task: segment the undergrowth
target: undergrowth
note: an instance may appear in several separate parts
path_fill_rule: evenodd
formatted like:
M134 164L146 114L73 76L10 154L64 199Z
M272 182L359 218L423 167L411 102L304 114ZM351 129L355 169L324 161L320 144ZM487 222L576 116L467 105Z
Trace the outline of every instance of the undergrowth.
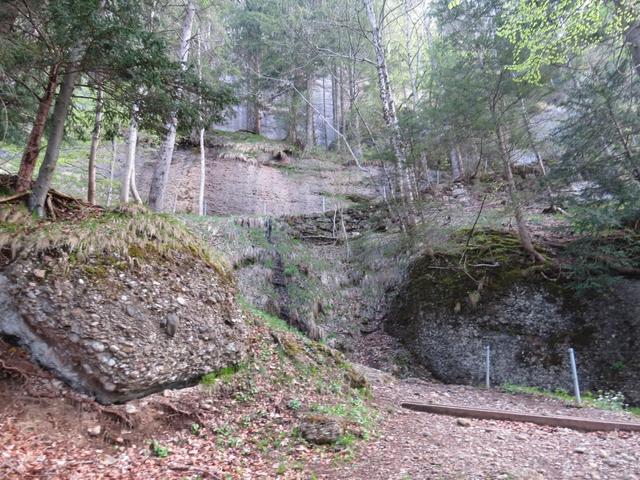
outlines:
M168 215L152 213L141 207L126 207L99 213L80 220L41 221L31 216L26 209L20 206L12 206L0 208L0 251L8 252L11 259L19 255L28 255L52 252L66 252L71 260L82 262L92 256L104 254L115 255L124 257L143 258L154 255L170 257L176 252L188 253L212 266L223 276L228 276L230 270L223 260L194 235L185 228L182 223Z
M612 411L627 411L637 416L640 416L640 407L629 407L625 402L624 396L618 392L599 391L595 393L588 391L580 393L583 406ZM562 389L548 390L538 387L527 386L511 384L505 384L500 388L505 392L511 394L524 394L542 396L566 402L575 402L575 397L567 391Z

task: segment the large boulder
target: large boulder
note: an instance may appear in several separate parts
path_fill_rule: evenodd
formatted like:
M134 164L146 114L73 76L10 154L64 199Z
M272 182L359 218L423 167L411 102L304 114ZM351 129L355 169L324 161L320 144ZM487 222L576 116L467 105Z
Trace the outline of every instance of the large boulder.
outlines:
M405 282L391 306L386 325L387 330L403 340L419 361L441 380L453 383L484 384L486 345L491 347L491 379L494 385L508 383L570 390L572 385L568 351L569 347L575 348L582 389L622 391L630 402L640 404L640 280L623 279L610 291L579 296L571 286L530 264L526 258L502 257L495 256L467 258L466 271L461 267L460 256L441 256L425 255L414 263Z
M0 272L0 334L27 347L36 361L54 371L70 385L93 396L102 403L122 402L168 388L195 384L203 374L243 361L246 348L246 329L234 298L235 288L231 279L202 259L187 252L174 251L170 256L154 254L143 257L110 255L93 256L80 261L65 255L30 255L15 261Z

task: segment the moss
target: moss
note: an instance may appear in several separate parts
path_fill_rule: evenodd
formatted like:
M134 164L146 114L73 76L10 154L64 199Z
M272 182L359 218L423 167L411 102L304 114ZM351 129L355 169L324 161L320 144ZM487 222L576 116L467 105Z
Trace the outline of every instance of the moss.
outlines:
M492 230L475 231L468 244L469 230L463 230L452 235L446 251L432 252L419 258L411 267L407 284L409 289L408 298L424 300L426 291L430 302L434 306L447 308L457 313L462 313L476 308L479 304L486 303L508 293L513 285L525 281L529 285L544 284L553 288L553 282L548 281L543 274L551 266L547 265L532 265L522 249L518 237L510 233ZM413 301L408 304L406 308L415 308L417 303Z
M15 253L36 254L47 252L65 252L72 263L86 263L88 259L107 255L115 257L147 258L153 256L169 258L175 257L177 253L185 253L204 262L216 270L223 280L231 281L231 270L217 253L208 248L201 240L186 229L182 223L167 215L154 214L138 207L127 207L120 209L96 213L90 212L84 218L61 220L56 222L36 220L30 217L26 219L22 216L8 215L11 221L0 223L0 249L9 248Z
M106 278L109 272L107 266L103 264L99 264L95 265L86 265L83 270L90 276L94 278L99 279Z

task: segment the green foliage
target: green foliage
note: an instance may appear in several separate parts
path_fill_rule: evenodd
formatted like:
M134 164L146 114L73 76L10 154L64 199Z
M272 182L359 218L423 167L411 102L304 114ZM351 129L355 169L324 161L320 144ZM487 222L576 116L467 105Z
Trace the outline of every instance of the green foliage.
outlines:
M292 399L287 402L287 407L290 409L295 411L300 410L300 409L302 406L302 402L298 399Z
M152 440L150 444L150 447L153 455L159 458L167 458L170 454L171 453L168 447L165 446L161 444L157 441L156 440Z
M239 372L246 368L246 365L242 364L238 364L225 367L213 372L204 375L201 379L200 383L205 386L211 386L220 381L226 383L231 382L234 376Z
M541 79L541 71L545 66L566 63L570 54L582 51L587 47L599 43L607 36L616 35L620 38L632 22L637 19L638 7L634 0L622 0L618 2L610 2L603 0L557 0L553 1L527 0L511 0L508 4L508 21L502 25L499 34L510 41L515 47L515 62L509 67L524 80L538 83Z
M302 332L289 325L287 322L275 316L261 310L248 303L244 297L240 296L238 298L238 302L245 310L259 318L273 330L283 332L292 333L298 336L303 336Z
M343 418L354 423L363 429L363 436L366 440L375 426L378 419L377 412L367 405L365 401L359 396L353 396L348 402L331 405L311 405L311 411L319 413Z

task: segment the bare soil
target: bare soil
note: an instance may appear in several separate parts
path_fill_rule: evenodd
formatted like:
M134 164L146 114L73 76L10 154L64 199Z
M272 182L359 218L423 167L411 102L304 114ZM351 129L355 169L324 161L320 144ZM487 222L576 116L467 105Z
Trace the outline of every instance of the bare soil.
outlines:
M529 395L509 395L496 390L486 390L465 386L457 386L412 379L397 381L385 374L373 372L368 375L373 384L372 388L377 403L385 415L379 435L371 442L363 445L353 463L339 466L325 472L327 478L380 480L457 479L640 479L640 434L624 432L601 432L585 433L568 429L539 426L533 424L501 421L476 420L460 421L453 417L411 411L398 407L403 402L450 404L546 414L585 417L595 419L613 419L636 422L640 419L628 413L575 407L554 399Z

